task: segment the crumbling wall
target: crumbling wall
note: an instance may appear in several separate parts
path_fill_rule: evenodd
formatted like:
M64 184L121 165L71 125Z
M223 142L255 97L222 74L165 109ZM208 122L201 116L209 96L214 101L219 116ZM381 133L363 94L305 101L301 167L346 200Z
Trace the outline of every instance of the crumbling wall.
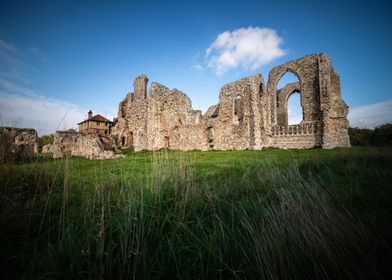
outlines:
M0 127L0 163L11 162L16 162L28 160L32 158L34 154L38 152L38 136L37 132L33 129L24 128L6 127Z
M272 69L269 74L268 87L270 123L269 130L271 132L270 143L281 148L286 148L291 145L283 145L279 146L276 142L272 133L274 129L280 130L288 125L286 121L286 114L281 112L287 112L287 100L280 103L288 94L288 96L294 91L299 91L301 95L301 104L303 111L303 120L301 124L314 126L318 127L317 132L319 136L314 135L314 144L305 143L302 148L322 146L323 148L346 147L350 147L348 132L348 121L347 119L348 107L341 98L339 77L333 68L331 60L324 53L319 54L312 54L296 60L288 62ZM278 81L286 72L291 72L298 76L299 83L290 85L279 92L276 88ZM283 99L278 96L281 94Z
M260 97L263 93L263 80L260 74L255 76L247 77L235 82L227 84L222 87L220 94L219 113L218 120L213 124L214 144L213 148L218 150L239 149L237 150L250 149L255 149L263 147L262 140L262 135L261 131L262 125L262 107L260 101Z
M207 149L224 150L262 149L264 147L293 148L306 148L322 146L324 148L349 147L347 112L348 107L341 98L339 77L333 68L330 59L324 54L311 54L299 59L288 62L272 69L269 74L268 84L266 85L261 75L247 77L223 86L219 96L219 103L210 107L203 116L200 111L193 110L191 102L185 93L175 89L171 90L160 84L152 82L147 97L147 76L141 75L134 80L134 93L129 93L119 106L118 120L112 131L118 146L125 147L134 147L135 151L146 150L155 150L165 148L182 150ZM303 121L297 125L288 125L288 99L293 92L300 92L303 112ZM277 83L286 72L293 72L300 82L289 84L277 91Z
M53 158L57 159L58 158L62 158L64 153L71 152L72 149L76 142L76 140L80 132L75 131L77 130L69 129L71 130L63 131L56 131L55 135L54 136L53 144L51 150L53 154Z
M138 151L148 148L147 126L148 110L148 101L146 95L148 78L144 75L139 75L134 82L134 93L128 93L125 99L120 103L119 108L118 118L117 122L113 128L111 134L115 136L117 140L117 145L123 147L134 147Z
M206 151L212 148L210 145L208 131L209 131L204 124L198 124L194 125L189 125L177 126L171 131L169 144L168 149L180 150L184 151L197 150Z
M178 128L187 127L188 131L192 131L192 135L186 134L181 136L180 139L188 138L183 141L188 142L186 146L191 146L197 144L192 140L195 133L201 133L194 126L200 122L201 118L201 111L194 111L190 100L186 94L176 89L170 90L163 86L156 83L153 83L150 89L149 100L149 110L147 127L148 139L148 150L155 150L164 148L181 149L184 143L179 142L178 137L174 140L175 131L179 131ZM200 137L196 135L195 139L200 139Z
M191 102L187 95L176 89L171 90L161 84L154 82L151 84L148 95L146 93L148 78L144 75L140 75L135 79L134 86L134 93L129 94L119 107L118 121L113 129L113 134L117 139L117 145L124 147L132 147L137 151L146 149L151 150L155 150L167 148L174 149L188 149L193 146L203 147L207 147L207 140L203 143L198 142L202 137L203 130L198 126L202 120L202 116L201 111L193 111ZM187 127L192 134L178 135L179 131L183 131L182 127Z
M301 96L301 104L303 108L303 121L317 121L320 117L320 91L318 85L319 78L318 75L318 62L319 54L312 54L296 60L285 63L272 69L269 74L268 85L268 92L270 99L270 113L271 125L277 125L277 84L282 76L287 72L291 72L298 77Z
M53 153L53 159L63 158L64 154L65 153L69 152L71 155L84 157L90 159L101 159L114 158L120 156L115 153L115 149L116 145L114 137L110 135L99 135L80 132L73 130L69 130L65 131L57 131L54 136L54 140L52 145L48 146L49 145L44 146L46 151Z
M101 137L97 135L93 134L83 134L78 135L74 144L71 150L71 156L78 156L83 157L89 159L108 159L113 158L120 157L123 155L117 154L111 149L109 149L112 145L111 146L110 138L106 137Z
M42 153L52 153L53 148L53 144L47 144L43 146L42 149Z
M319 83L321 103L320 106L320 118L323 130L322 147L324 148L347 147L351 147L348 132L349 123L347 119L348 111L348 106L342 99L340 89L340 80L339 76L334 69L331 61L326 54L320 54L318 59L319 65Z

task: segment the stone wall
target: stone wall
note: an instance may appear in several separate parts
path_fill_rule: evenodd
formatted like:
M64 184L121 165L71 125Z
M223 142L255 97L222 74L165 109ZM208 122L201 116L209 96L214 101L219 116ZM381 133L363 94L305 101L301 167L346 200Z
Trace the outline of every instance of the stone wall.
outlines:
M135 93L129 93L125 99L120 103L117 123L113 128L112 133L117 139L116 143L120 146L127 147L134 147L135 151L148 150L156 150L165 148L186 150L207 147L206 141L199 143L199 139L203 139L203 132L200 126L202 119L201 111L196 111L192 109L192 105L188 96L182 92L176 89L171 90L161 84L154 82L151 85L147 96L146 92L148 78L144 75L140 75L135 79L134 86ZM192 130L192 134L187 133L182 134L186 126L188 132Z
M324 148L345 147L350 146L348 134L348 123L347 119L348 107L341 98L339 77L333 68L330 60L324 53L308 55L302 58L288 62L272 69L269 74L268 84L265 84L261 75L247 77L223 86L219 96L219 103L210 107L203 116L200 111L193 110L191 102L186 94L176 89L171 90L156 82L151 83L147 96L147 75L139 75L134 82L134 93L129 93L119 105L118 120L112 131L112 135L116 138L116 144L121 147L133 147L136 151L145 150L156 150L164 148L180 150L198 150L260 149L264 147L293 148L307 148L320 146ZM300 92L303 112L303 121L296 126L288 126L287 100L293 92ZM299 83L292 83L277 91L277 85L280 79L286 72L292 72L298 77Z
M71 156L77 156L84 157L88 159L107 159L119 157L123 155L116 154L111 148L111 142L109 137L103 137L93 134L80 134L76 139L75 143L71 150Z
M146 98L146 89L148 80L145 75L141 75L136 78L134 83L135 93L128 93L125 99L120 103L117 123L115 125L112 129L112 135L116 136L118 146L127 147L133 147L137 150L147 149L148 145L147 128L148 108L148 101Z
M179 150L185 151L196 150L206 151L210 149L209 135L208 133L209 131L204 124L198 124L196 125L191 125L177 126L172 130L168 148L170 149Z
M42 153L52 153L53 148L53 144L47 144L43 146L42 149Z
M64 131L56 131L55 135L54 136L53 144L51 150L53 154L53 158L62 158L64 154L64 153L71 152L72 148L75 144L77 138L80 133L75 130L71 129L70 130Z
M69 130L67 131L57 131L54 136L54 140L52 145L48 146L49 145L44 146L46 152L53 152L53 158L57 159L59 158L63 158L64 154L68 152L69 153L74 156L78 156L83 157L90 159L103 159L120 157L121 155L115 153L115 149L116 145L115 140L112 135L101 135L91 134L80 132L73 130Z
M4 127L0 127L0 162L13 162L24 161L32 158L34 154L38 152L38 136L37 132L33 129L26 128Z
M320 105L320 111L321 115L320 120L323 127L322 147L325 148L346 147L350 147L350 142L348 132L349 123L347 119L348 111L348 107L341 97L340 86L340 78L332 66L332 63L326 54L320 54L318 59L319 65L319 83L321 104Z
M242 79L238 81L223 86L220 93L220 105L218 119L213 125L214 133L214 149L221 150L235 149L237 150L261 148L263 146L262 139L262 117L261 95L264 95L263 88L264 82L260 74Z
M318 122L302 122L301 124L295 125L278 126L274 126L272 130L271 147L280 148L290 148L301 149L306 148L319 147L321 142L321 128Z

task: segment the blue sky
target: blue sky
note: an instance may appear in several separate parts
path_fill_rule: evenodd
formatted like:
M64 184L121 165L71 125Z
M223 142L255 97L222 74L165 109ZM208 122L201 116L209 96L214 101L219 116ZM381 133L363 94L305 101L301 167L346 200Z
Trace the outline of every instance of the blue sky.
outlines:
M36 128L41 134L72 127L90 110L113 118L117 114L118 104L131 89L133 80L138 74L145 73L149 79L183 91L192 99L194 109L206 110L208 106L218 102L219 90L226 83L252 74L261 73L267 82L269 70L275 66L310 53L325 52L331 57L335 68L341 77L342 96L351 109L350 120L352 125L371 127L392 120L392 99L389 87L392 43L392 21L388 1L260 1L55 1L3 1L0 6L0 123ZM252 47L244 53L234 53L229 45L238 42ZM224 37L224 44L219 44L218 39Z

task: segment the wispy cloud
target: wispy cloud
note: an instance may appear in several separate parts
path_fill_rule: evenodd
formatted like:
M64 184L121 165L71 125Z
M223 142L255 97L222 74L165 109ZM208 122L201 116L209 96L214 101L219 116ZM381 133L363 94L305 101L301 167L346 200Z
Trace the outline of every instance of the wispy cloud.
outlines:
M192 64L191 68L197 71L200 71L201 72L205 70L205 68L201 65L203 64L197 63L193 65Z
M36 48L28 48L26 49L18 48L13 44L0 39L0 77L4 79L8 79L14 81L18 81L18 83L25 83L31 82L30 76L38 77L46 77L42 72L38 70L36 63L32 63L32 61L36 61L37 56L40 60L40 62L46 62L46 58L44 57L43 53Z
M39 49L33 47L24 49L15 47L14 44L0 40L0 125L6 125L35 128L40 134L51 133L58 129L62 129L76 128L76 124L85 118L85 113L87 110L69 102L57 99L46 97L38 88L34 87L34 81L41 78L46 75L38 71L39 66L31 61L37 62L36 58L38 57L42 63L47 60Z
M85 112L87 111L71 103L56 99L44 97L36 94L32 96L17 94L11 94L0 91L0 125L6 125L35 128L41 134L52 133L58 129L62 130L72 128L76 128L76 124L85 118Z
M42 51L35 47L30 47L29 50L29 52L33 55L37 57L43 62L47 62L47 58L45 56Z
M14 45L3 40L0 40L0 49L13 52L16 51L16 47Z
M229 70L239 68L243 70L254 70L273 61L273 60L282 56L286 53L281 46L283 40L273 28L249 27L247 28L242 28L232 31L226 31L218 35L214 42L207 48L206 53L207 67L211 68L215 73L219 75Z
M384 123L392 122L392 100L388 100L386 101L372 104L356 107L351 108L348 116L350 123L350 127L373 128Z
M198 52L193 56L192 61L191 69L195 70L199 72L203 72L205 70L204 61L203 63L204 54L200 53L202 52Z

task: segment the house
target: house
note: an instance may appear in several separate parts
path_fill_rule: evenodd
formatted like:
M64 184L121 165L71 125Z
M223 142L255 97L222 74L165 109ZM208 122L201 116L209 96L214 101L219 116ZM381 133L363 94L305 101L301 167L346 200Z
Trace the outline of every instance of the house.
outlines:
M79 131L82 132L91 133L101 135L110 134L110 129L113 125L113 122L107 119L101 115L99 114L93 116L93 112L90 110L88 113L88 118L82 122L78 123L79 127Z

